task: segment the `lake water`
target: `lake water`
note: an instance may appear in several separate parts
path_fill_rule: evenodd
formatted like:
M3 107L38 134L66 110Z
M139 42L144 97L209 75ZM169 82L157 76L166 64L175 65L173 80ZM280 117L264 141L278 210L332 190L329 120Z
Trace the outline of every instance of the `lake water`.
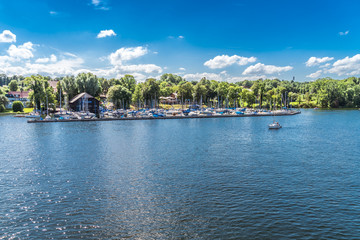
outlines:
M267 125L273 121L272 117L208 119L192 119L141 121L85 122L28 124L25 119L8 116L0 116L0 239L118 239L122 238L137 239L349 239L360 239L360 111L337 111L303 110L301 115L279 117L275 118L284 126L279 130L268 130Z

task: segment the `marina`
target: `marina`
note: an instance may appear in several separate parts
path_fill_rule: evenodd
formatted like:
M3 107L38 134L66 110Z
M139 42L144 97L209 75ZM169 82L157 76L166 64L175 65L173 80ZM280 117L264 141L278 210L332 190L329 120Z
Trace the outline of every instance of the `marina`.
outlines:
M29 123L63 122L73 122L96 121L105 121L128 120L149 120L182 119L207 118L225 118L248 117L281 116L290 116L302 113L300 110L289 110L267 111L249 111L241 109L245 111L239 111L233 110L231 111L223 109L219 111L207 109L203 111L190 111L188 112L179 110L171 112L167 111L147 110L149 111L124 111L119 114L115 114L112 112L105 114L103 114L101 118L94 117L94 116L88 113L88 114L79 115L79 113L68 113L66 118L62 117L54 118L41 119L40 117L34 118L27 121Z

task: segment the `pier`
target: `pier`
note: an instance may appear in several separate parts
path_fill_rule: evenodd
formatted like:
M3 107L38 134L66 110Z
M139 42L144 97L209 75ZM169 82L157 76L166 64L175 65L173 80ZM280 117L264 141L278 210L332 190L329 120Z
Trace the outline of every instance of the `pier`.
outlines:
M131 120L154 120L177 119L187 119L220 118L227 118L250 117L259 117L282 116L289 116L299 114L302 112L300 111L285 111L287 112L283 112L271 114L231 114L215 115L207 116L203 115L191 116L175 116L153 117L130 117L108 118L104 118L82 119L51 119L47 120L33 119L26 121L29 123L39 123L60 122L84 122L107 121L119 121L124 120L122 121Z

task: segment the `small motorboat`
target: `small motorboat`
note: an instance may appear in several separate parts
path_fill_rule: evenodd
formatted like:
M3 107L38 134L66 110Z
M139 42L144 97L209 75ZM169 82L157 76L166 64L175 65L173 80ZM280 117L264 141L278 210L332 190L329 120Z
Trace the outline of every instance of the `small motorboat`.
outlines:
M279 129L283 127L279 124L279 123L274 121L273 123L268 125L269 129Z

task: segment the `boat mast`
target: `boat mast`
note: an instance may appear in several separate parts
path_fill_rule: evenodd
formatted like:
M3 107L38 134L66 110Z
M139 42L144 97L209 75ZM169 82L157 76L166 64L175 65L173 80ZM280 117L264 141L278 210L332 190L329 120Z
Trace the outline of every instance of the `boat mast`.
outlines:
M62 94L61 89L61 84L59 84L60 88L60 114L62 114L61 107L62 103L62 99L61 94Z

